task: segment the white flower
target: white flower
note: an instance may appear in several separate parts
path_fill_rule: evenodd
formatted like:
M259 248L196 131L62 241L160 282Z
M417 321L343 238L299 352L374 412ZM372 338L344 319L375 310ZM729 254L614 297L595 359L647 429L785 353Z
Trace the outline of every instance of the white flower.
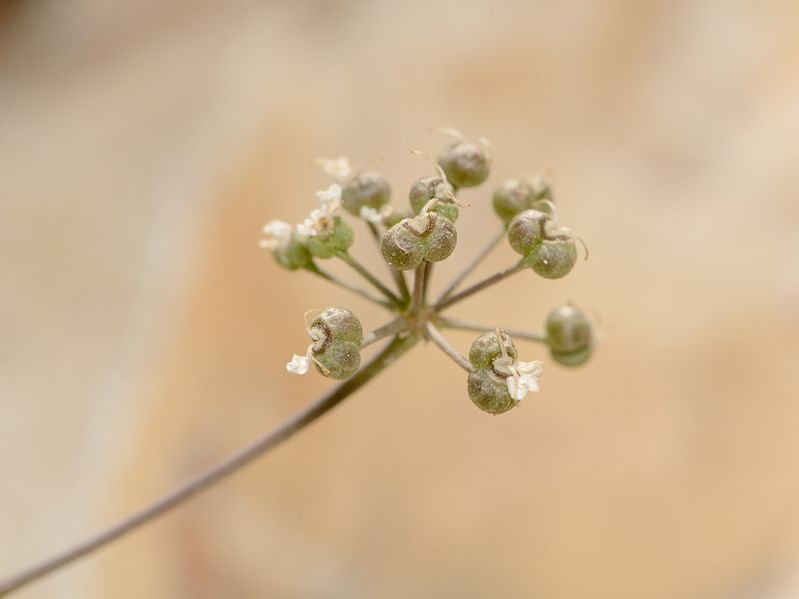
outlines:
M295 354L292 357L291 361L286 364L287 371L300 375L303 375L307 373L310 367L311 361L309 357Z
M351 178L353 171L352 167L348 158L342 156L334 159L317 159L316 163L320 165L325 173L339 182L343 182Z
M529 392L535 392L539 391L538 379L543 375L542 361L533 361L531 362L518 362L509 368L513 374L507 378L506 382L509 393L514 400L519 401L523 399Z
M265 224L262 231L266 238L259 241L259 245L264 248L272 250L282 246L287 245L290 241L293 228L289 223L279 220L272 220Z
M296 229L298 236L302 239L306 240L321 233L327 232L332 230L334 223L334 216L341 206L341 188L338 184L334 183L326 190L316 192L317 197L320 201L321 207L313 210L308 217L301 223L297 225Z
M317 191L316 195L323 209L329 212L333 212L339 208L341 204L342 190L339 184L334 183L329 186L327 190Z
M360 209L360 217L365 220L374 224L381 224L389 217L393 214L393 208L387 204L378 209L376 209L369 206L362 206Z

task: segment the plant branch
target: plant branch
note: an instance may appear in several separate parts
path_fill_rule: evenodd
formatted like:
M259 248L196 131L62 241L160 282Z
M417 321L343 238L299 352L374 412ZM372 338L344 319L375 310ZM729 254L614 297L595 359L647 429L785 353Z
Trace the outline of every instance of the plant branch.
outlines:
M438 302L434 305L434 309L439 312L453 305L490 286L495 284L516 273L527 268L523 258L514 265L489 277L442 301Z
M448 317L440 317L437 322L444 328L457 329L466 331L485 332L493 332L497 327L475 323ZM542 343L547 344L547 340L546 335L501 327L502 331L513 338Z
M390 309L392 305L388 302L373 295L367 291L342 280L320 268L315 263L311 262L305 269L310 272L340 287L358 295L374 303Z
M424 285L423 290L422 301L422 305L426 305L428 293L430 289L430 282L435 264L432 262L428 262L425 272Z
M405 277L403 272L393 268L391 265L387 264L388 269L398 288L402 297L406 302L410 301L410 294ZM376 224L367 221L368 227L374 239L378 249L378 251L381 251L381 236Z
M426 272L428 267L428 263L425 259L422 264L415 269L414 284L413 291L412 308L417 311L423 306L425 285L426 281Z
M457 275L436 301L437 304L442 302L450 296L454 291L473 270L483 261L505 236L506 228L503 226L498 233L480 251L464 269L462 272Z
M369 271L362 265L347 251L340 251L335 254L374 286L378 290L397 308L402 308L402 301L384 285Z
M407 329L407 321L401 316L365 335L363 338L361 348L365 347L382 339L389 336L401 333Z
M425 324L428 337L448 356L457 364L467 372L472 372L473 368L470 362L453 347L449 343L443 336L439 330L429 321Z
M90 554L161 516L241 469L313 422L336 406L391 364L412 347L418 340L417 336L409 335L402 338L397 336L378 354L351 378L341 383L320 399L272 431L266 434L244 449L226 459L191 481L159 499L153 503L102 532L44 561L18 573L0 582L0 596L4 596L77 560Z

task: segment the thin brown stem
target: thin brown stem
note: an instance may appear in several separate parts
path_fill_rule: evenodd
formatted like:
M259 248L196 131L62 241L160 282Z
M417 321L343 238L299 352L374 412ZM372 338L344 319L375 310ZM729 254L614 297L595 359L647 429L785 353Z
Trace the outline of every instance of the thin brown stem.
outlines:
M410 292L403 272L393 268L391 265L387 264L388 269L390 274L394 280L402 297L406 302L410 300ZM379 251L381 247L381 238L380 233L376 224L367 221L367 225L370 231Z
M77 560L90 554L161 516L241 469L313 422L332 409L378 374L411 348L417 341L417 336L410 335L403 337L396 337L378 354L352 377L337 386L319 400L249 446L218 464L188 483L159 499L150 505L98 534L46 560L0 582L0 596L5 596L32 582L60 569Z
M378 290L397 308L401 308L403 304L399 298L393 293L368 270L362 265L347 251L340 251L335 255L340 258L369 282Z
M434 305L435 310L439 312L459 302L484 289L493 285L526 268L524 261L520 260L517 264L493 275L440 302Z
M506 230L503 226L495 237L490 240L467 265L453 280L449 285L442 293L436 301L437 304L442 302L450 296L454 291L463 281L490 253L499 243L504 238Z
M439 330L429 321L425 325L427 335L432 342L436 345L457 364L467 372L471 372L473 368L470 362L453 347L449 343L443 336Z
M481 332L489 332L494 331L496 327L492 326L469 322L459 319L447 317L440 317L437 321L442 328L458 329L459 330ZM547 344L547 340L546 335L502 327L502 331L514 339L519 339Z
M388 302L373 295L367 291L342 280L328 272L318 267L319 266L312 262L304 269L340 287L358 295L374 303L382 306L391 309L392 305Z

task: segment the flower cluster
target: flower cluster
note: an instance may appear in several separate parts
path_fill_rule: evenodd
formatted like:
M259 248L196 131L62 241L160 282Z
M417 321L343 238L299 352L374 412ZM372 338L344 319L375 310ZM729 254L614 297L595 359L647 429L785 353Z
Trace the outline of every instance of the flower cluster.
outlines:
M389 322L365 335L360 321L348 308L332 307L322 311L305 327L311 341L304 354L295 354L285 367L290 373L305 374L314 367L321 375L338 380L360 375L361 350L377 340L392 337L407 346L419 340L431 341L467 372L467 392L473 403L486 413L501 414L518 405L529 393L538 391L543 369L542 360L521 361L512 338L545 344L554 363L573 367L587 362L595 346L592 324L582 311L568 303L556 308L547 316L543 333L527 333L454 319L444 313L452 306L518 272L531 270L545 279L558 279L571 272L577 261L576 241L583 242L570 229L560 226L551 186L543 177L507 179L491 195L493 210L499 218L498 232L488 244L434 301L428 300L433 264L447 260L458 245L457 221L464 207L457 195L464 189L478 186L488 179L493 164L489 144L484 140L470 141L454 130L444 130L457 139L438 154L433 175L422 176L410 185L407 210L391 205L391 187L380 172L355 168L347 157L316 161L334 181L327 189L316 193L319 204L302 222L294 226L275 219L264 225L261 246L271 251L277 263L289 270L304 270L351 291L393 313ZM349 252L354 240L354 228L343 219L346 214L364 223L388 268L393 284L387 284L363 265ZM485 256L504 238L520 257L516 263L500 272L461 290L460 285ZM362 289L322 269L321 260L340 259L364 279L371 289ZM467 357L460 354L441 333L445 329L461 329L482 332L472 344ZM412 286L404 273L413 271Z

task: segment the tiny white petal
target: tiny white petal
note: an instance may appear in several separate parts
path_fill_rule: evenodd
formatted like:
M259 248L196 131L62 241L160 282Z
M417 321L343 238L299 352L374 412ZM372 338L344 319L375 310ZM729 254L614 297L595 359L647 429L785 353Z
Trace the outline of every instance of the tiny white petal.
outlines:
M278 247L286 245L290 242L292 231L292 227L288 222L277 220L272 220L265 224L262 230L266 238L259 242L260 246L267 249L274 249Z
M298 236L302 239L306 240L316 235L317 232L313 225L314 223L310 219L306 219L303 223L296 225L296 231Z
M367 206L362 206L360 209L360 217L369 222L376 224L381 224L385 222L385 220L393 214L393 209L390 205L386 204L377 209Z
M286 364L287 371L300 375L306 374L309 370L311 361L308 357L295 354L292 357L291 361Z
M348 158L343 156L335 159L321 159L317 161L321 166L324 172L338 181L346 181L352 174L353 170Z
M287 222L280 220L271 220L263 226L262 232L266 235L281 238L289 236L292 231L292 226Z
M339 184L334 183L329 186L327 190L317 191L316 195L323 208L329 212L338 207L337 204L341 202L342 190Z

